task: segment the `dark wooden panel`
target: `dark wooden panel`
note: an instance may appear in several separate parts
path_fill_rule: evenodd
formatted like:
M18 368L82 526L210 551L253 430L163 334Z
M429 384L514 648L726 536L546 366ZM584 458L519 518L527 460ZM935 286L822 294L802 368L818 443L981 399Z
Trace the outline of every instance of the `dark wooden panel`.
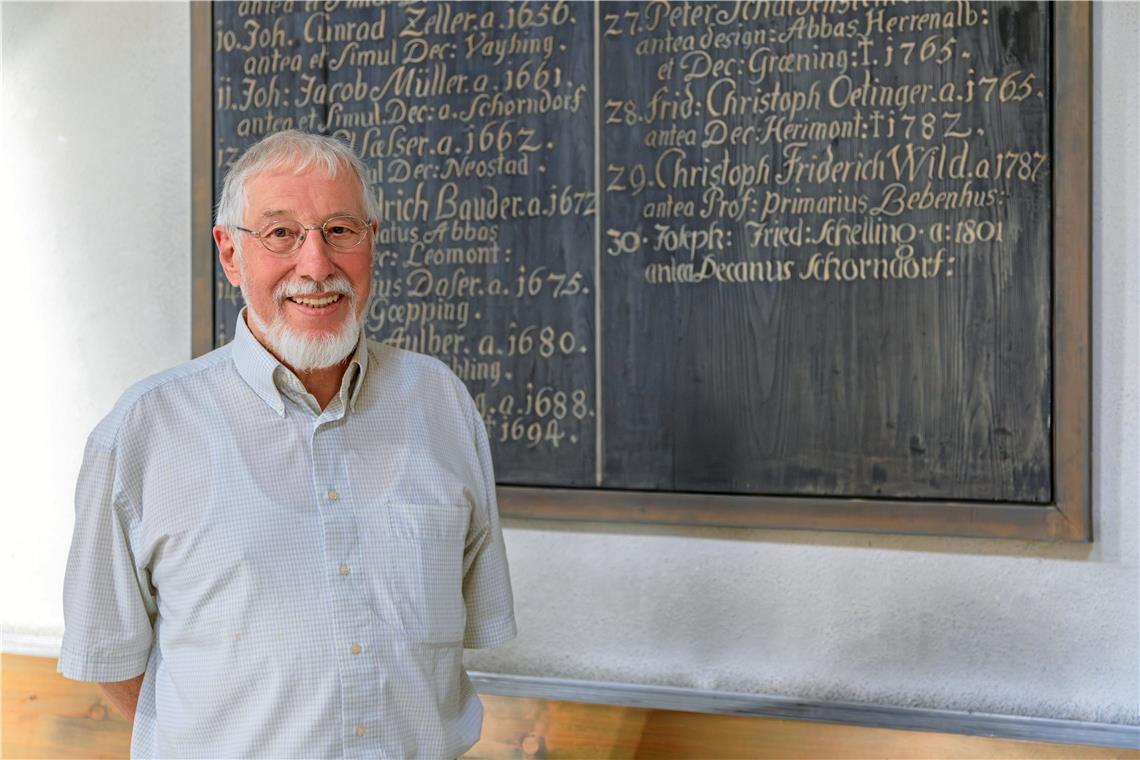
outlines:
M830 495L1049 503L1052 497L1050 453L1050 117L1050 13L1046 4L906 4L823 13L805 6L710 4L672 11L637 3L603 3L605 233L642 241L635 249L603 258L605 379L605 485L624 488L764 494ZM1023 162L1025 179L1004 169L1013 153ZM919 200L902 213L902 197Z
M605 492L506 490L505 512L531 516L1087 539L1089 502L1088 347L1089 34L1087 6L1016 2L837 7L722 3L654 5L602 4L318 5L223 4L215 7L214 36L194 43L214 51L214 184L235 153L270 129L293 126L336 133L364 156L391 217L381 236L368 329L372 336L437 355L464 377L485 414L501 485L615 489ZM215 273L216 343L231 333L241 297ZM513 99L519 112L468 109L495 97ZM443 178L447 161L494 175ZM434 263L420 262L432 234L448 241ZM826 160L859 176L814 177ZM442 284L440 292L412 294L414 277ZM495 219L481 200L516 197ZM897 175L911 150L922 165L914 177ZM863 223L871 240L835 233ZM663 155L663 171L689 177L660 182L654 171ZM195 304L195 330L210 320Z
M330 11L322 4L276 5L225 3L215 5L214 73L217 97L214 110L216 195L227 164L265 133L288 127L319 131L346 140L365 161L384 214L377 247L373 299L364 327L371 337L438 357L463 378L485 415L500 479L508 483L593 486L595 477L593 246L594 230L593 64L592 7L582 4L441 3L437 4L343 4ZM242 299L216 267L218 345L230 339Z

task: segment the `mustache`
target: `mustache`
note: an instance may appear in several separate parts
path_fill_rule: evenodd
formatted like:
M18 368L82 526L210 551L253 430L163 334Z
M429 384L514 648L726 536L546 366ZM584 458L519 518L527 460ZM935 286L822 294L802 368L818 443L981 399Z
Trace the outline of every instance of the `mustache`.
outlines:
M307 279L283 282L276 287L273 294L275 302L279 307L286 299L296 296L310 296L320 294L336 293L355 302L355 293L351 284L344 276L334 274L319 283L315 281Z

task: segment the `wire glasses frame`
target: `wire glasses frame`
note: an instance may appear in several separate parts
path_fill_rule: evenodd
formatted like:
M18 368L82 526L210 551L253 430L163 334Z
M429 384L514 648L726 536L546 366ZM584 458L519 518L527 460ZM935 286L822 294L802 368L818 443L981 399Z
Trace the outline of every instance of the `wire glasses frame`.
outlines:
M319 230L324 241L333 248L342 251L349 251L357 247L371 231L371 226L361 218L351 215L336 215L317 225L305 225L294 219L278 219L269 222L257 230L237 226L233 228L257 238L264 248L272 254L279 256L290 256L303 245L310 231Z

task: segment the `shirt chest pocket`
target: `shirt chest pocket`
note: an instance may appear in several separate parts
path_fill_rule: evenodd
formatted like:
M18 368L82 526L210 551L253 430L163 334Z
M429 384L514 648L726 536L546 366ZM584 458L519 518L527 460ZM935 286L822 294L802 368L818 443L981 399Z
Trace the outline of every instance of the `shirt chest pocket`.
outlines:
M432 644L458 644L462 642L466 619L462 588L463 555L469 517L469 507L450 504L418 504L401 503L379 505L364 517L363 539L369 597L377 614L412 640Z

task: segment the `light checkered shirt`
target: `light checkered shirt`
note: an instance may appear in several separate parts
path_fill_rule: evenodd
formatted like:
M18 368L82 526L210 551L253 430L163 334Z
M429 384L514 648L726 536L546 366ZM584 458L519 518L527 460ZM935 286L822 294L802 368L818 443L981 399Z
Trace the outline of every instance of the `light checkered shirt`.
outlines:
M463 647L494 646L515 635L511 593L485 428L465 388L443 364L431 358L361 339L339 392L322 413L298 380L260 345L240 318L233 343L130 388L89 437L76 494L76 523L63 593L66 628L58 670L75 680L109 682L145 674L132 737L132 757L456 757L479 738L483 709L462 667Z

